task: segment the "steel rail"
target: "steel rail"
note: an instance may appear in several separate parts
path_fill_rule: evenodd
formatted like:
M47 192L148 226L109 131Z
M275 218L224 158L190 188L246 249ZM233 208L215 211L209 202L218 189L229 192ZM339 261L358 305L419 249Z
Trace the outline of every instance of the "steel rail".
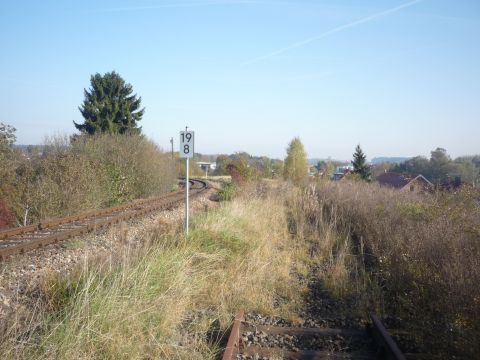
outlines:
M137 200L130 203L96 211L91 211L67 217L45 221L35 225L6 230L0 233L0 261L11 255L22 253L77 236L124 221L156 211L170 208L184 199L182 190L176 192L152 198ZM191 195L193 197L208 188L208 184L204 181L195 179L190 181Z
M383 350L383 354L387 360L406 360L405 356L402 353L398 346L388 332L383 324L380 320L374 313L370 315L372 322L372 332L375 339L380 346Z
M240 311L235 318L231 332L225 350L222 360L229 360L234 359L234 355L238 352L241 345L240 339L241 327L242 323L244 320L244 312Z
M365 336L367 332L358 330L344 329L310 328L295 328L271 326L267 325L262 326L258 325L250 326L245 323L245 318L244 311L239 311L235 318L222 359L223 360L236 360L238 353L252 357L258 356L265 357L287 357L291 359L309 360L330 358L341 359L351 358L360 359L378 359L379 357L391 360L405 360L405 357L378 317L373 314L371 315L372 323L369 330L372 330L372 337L381 351L377 353L362 351L358 351L350 353L338 353L322 350L308 350L288 351L280 348L262 347L255 345L245 347L241 338L242 331L247 330L256 331L261 331L270 335L276 335L281 334L305 336L312 335L332 335Z
M2 240L13 236L25 234L52 227L77 221L94 217L98 217L118 211L122 211L127 209L152 203L175 196L182 192L182 190L160 196L137 200L135 200L126 204L119 205L103 209L89 211L65 217L44 220L36 224L0 231L0 240Z

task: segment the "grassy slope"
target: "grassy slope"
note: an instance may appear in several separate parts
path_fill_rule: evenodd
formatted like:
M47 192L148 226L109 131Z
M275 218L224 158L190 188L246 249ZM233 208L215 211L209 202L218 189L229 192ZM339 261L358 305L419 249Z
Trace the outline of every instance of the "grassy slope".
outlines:
M474 355L478 330L478 285L478 266L472 266L478 257L478 196L474 194L452 194L445 198L417 198L365 184L330 184L307 189L301 194L280 189L249 192L195 219L191 235L186 240L179 229L163 236L156 230L144 241L149 245L139 252L128 252L111 262L93 261L84 270L61 279L54 279L45 285L45 296L52 311L36 330L29 333L23 344L6 341L0 350L0 358L82 358L129 359L134 358L211 359L216 357L233 315L240 308L294 318L305 291L291 273L308 274L312 266L321 270L316 273L324 286L340 299L355 299L354 309L360 317L371 311L399 316L409 331L418 334L427 352L432 350L427 334L432 333L444 344L445 351ZM420 323L426 326L423 334L415 327ZM445 327L445 321L456 326ZM444 317L432 316L432 312ZM450 334L441 334L449 329Z
M220 347L219 342L226 331L234 313L241 308L269 313L288 313L288 307L273 307L277 292L290 300L300 295L290 276L293 244L287 231L287 222L283 198L274 196L263 198L250 194L222 204L219 208L195 219L191 235L185 240L179 231L168 236L152 233L147 242L152 244L137 254L127 253L113 264L95 262L82 271L63 279L56 279L45 287L50 306L55 310L40 327L29 335L25 345L14 350L13 343L6 342L3 346L4 357L33 358L107 358L111 359L154 358L203 359L214 358Z

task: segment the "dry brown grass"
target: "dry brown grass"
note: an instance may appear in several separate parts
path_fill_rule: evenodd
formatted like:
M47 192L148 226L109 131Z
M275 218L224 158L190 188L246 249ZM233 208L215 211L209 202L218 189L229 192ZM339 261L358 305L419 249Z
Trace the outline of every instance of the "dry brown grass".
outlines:
M397 191L380 188L376 185L359 182L342 182L337 184L325 183L306 191L299 199L294 207L298 210L296 225L301 233L319 239L317 247L326 255L327 269L324 281L340 295L355 291L363 293L365 311L378 311L399 317L406 328L417 335L419 343L429 352L436 350L443 354L472 358L480 352L480 272L480 191L468 187L457 193L442 193L421 195L403 194Z

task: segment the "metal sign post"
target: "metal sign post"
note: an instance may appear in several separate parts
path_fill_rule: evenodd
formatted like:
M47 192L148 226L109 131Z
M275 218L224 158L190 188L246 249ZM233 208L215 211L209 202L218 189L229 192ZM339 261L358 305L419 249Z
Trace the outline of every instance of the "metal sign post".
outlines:
M180 132L180 148L179 153L181 158L186 158L186 172L185 187L186 191L185 208L185 232L188 236L189 228L189 186L190 188L189 179L189 159L193 158L194 150L194 131L188 131L188 127L186 127L185 130Z

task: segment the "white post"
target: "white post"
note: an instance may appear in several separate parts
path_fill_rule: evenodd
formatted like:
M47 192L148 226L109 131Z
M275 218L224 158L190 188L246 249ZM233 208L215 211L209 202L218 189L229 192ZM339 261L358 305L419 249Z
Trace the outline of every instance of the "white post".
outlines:
M185 130L180 132L180 146L179 153L181 157L186 159L185 180L185 234L188 235L189 229L189 167L189 158L194 156L194 131L188 131L188 127L186 127Z
M186 161L186 181L185 185L186 189L185 211L185 232L187 236L189 232L189 159L187 156Z

